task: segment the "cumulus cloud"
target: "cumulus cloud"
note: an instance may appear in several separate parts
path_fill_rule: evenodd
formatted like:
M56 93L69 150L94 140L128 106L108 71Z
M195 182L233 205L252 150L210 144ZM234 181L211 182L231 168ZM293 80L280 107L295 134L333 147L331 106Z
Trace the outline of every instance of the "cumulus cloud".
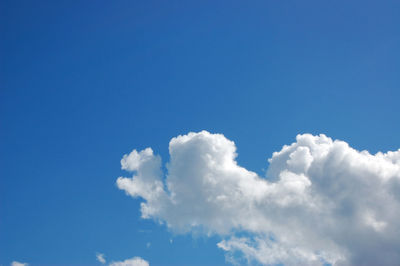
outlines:
M103 264L107 263L106 262L105 255L101 253L97 253L96 256L97 261L98 261Z
M13 261L11 264L11 266L27 266L30 264L26 263L22 263L17 261Z
M118 262L113 262L108 265L110 266L149 266L149 263L145 260L139 257L135 257L133 258Z
M122 169L135 173L130 177L117 178L117 186L131 196L144 198L141 204L142 217L164 222L172 230L178 233L201 232L208 235L217 234L225 238L217 245L227 253L227 259L233 262L241 259L250 262L254 260L265 265L281 263L288 265L321 265L328 263L335 265L396 265L400 259L400 158L400 150L372 155L366 151L357 151L343 141L333 140L325 135L313 136L309 134L298 135L295 142L274 153L270 159L266 178L237 165L236 145L222 135L202 131L172 138L169 145L170 160L167 166L168 172L164 175L161 169L161 159L149 148L139 152L135 150L121 159Z
M139 257L132 257L134 258L123 260L125 261L114 261L108 264L110 266L149 266L149 263L145 260ZM97 253L96 255L96 259L103 264L107 263L106 262L105 255L101 253Z

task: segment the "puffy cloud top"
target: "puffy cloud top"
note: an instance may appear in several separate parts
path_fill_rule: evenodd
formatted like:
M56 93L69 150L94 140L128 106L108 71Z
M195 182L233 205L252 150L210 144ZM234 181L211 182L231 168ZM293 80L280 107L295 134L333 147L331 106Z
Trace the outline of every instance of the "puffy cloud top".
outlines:
M135 257L133 258L118 262L113 262L108 265L110 266L149 266L149 263L145 260L139 257Z
M336 265L396 265L400 259L400 158L400 150L372 155L366 151L357 151L343 141L333 140L324 135L314 136L308 134L298 135L295 142L272 155L266 177L262 177L236 164L236 145L222 135L202 131L172 138L169 145L170 160L167 165L168 171L164 177L161 168L161 159L149 148L139 152L135 150L121 160L122 169L135 172L132 178L119 177L116 185L130 196L144 198L141 207L142 217L155 219L166 223L171 230L181 233L197 231L207 234L218 234L226 238L217 246L226 251L228 260L239 259L233 254L242 253L242 259L249 262L255 260L263 264L283 263L287 265L307 264L318 265L329 263ZM245 237L236 235L245 231Z
M27 266L30 264L26 263L22 263L17 261L13 261L11 264L11 266Z

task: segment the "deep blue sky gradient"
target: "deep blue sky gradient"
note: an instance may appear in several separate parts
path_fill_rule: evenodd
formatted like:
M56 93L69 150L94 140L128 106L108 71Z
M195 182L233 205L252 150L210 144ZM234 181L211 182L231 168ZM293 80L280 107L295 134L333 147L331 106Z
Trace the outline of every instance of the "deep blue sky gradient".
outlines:
M0 265L8 265L13 260L29 262L33 265L97 264L94 253L103 252L110 261L139 256L156 265L220 265L225 263L223 252L215 247L219 237L175 236L153 221L140 219L139 200L128 197L116 188L115 181L118 176L127 174L121 171L119 162L123 154L150 146L168 162L168 141L176 135L204 129L216 133L222 133L237 144L240 164L263 175L269 157L284 144L290 144L298 133L325 134L348 142L355 148L372 152L394 150L400 148L400 1L85 1L2 1L0 12Z

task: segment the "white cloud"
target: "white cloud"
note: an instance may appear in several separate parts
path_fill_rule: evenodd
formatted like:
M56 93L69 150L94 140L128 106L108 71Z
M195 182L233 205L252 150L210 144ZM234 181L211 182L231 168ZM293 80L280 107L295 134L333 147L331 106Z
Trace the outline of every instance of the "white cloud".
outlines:
M145 260L139 257L133 257L135 258L128 259L124 261L117 262L113 262L108 265L110 266L149 266L149 263Z
M30 264L26 263L22 263L17 261L13 261L11 264L11 266L27 266Z
M145 260L139 257L133 257L133 258L122 261L118 261L112 262L107 265L111 266L149 266L149 263ZM101 253L97 253L96 255L96 259L103 264L107 263L106 262L105 255ZM20 265L15 265L18 266Z
M232 261L240 257L249 262L253 260L263 264L283 263L287 265L331 263L337 265L394 265L400 261L400 160L400 150L394 152L371 154L353 149L344 141L334 141L324 135L314 136L307 134L297 136L295 143L283 147L281 151L273 153L267 173L266 179L236 164L236 145L221 134L213 134L203 131L173 138L169 144L170 161L167 165L168 171L164 179L161 169L161 159L149 148L139 152L135 150L121 159L122 169L135 172L133 178L119 177L116 185L130 196L144 198L141 207L142 218L152 218L165 223L173 231L183 233L196 231L208 234L218 234L226 239L217 245L227 252L227 258ZM242 232L246 236L238 237Z
M278 262L285 263L285 265L320 265L325 262L324 257L327 255L316 254L300 247L295 247L287 246L284 244L273 241L268 236L264 235L265 236L251 238L247 237L240 237L242 238L233 237L228 240L224 240L217 244L219 248L220 248L227 252L226 259L236 265L250 264L255 261L265 265L274 265ZM242 253L241 256L236 254L237 252Z
M97 253L96 256L97 261L98 261L103 264L107 263L106 262L105 255L101 253Z

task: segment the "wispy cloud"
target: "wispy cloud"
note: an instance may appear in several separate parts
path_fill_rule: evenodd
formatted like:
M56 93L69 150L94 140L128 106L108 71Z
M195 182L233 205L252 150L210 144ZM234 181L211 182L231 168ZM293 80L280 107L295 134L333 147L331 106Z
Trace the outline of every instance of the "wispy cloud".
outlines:
M97 261L98 261L103 264L107 263L106 262L105 255L101 253L97 253L96 256Z

